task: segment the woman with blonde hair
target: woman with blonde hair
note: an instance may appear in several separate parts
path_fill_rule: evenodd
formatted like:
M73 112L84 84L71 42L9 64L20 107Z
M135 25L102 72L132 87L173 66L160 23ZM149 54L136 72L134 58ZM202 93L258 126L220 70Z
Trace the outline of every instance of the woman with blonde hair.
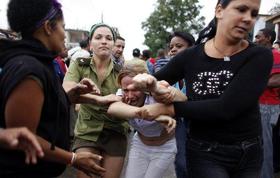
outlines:
M117 117L129 120L130 125L137 131L132 138L128 158L128 162L125 171L125 177L128 178L132 177L135 178L149 178L162 177L170 165L174 163L175 156L177 151L175 136L174 137L176 123L174 119L167 115L162 115L156 118L155 121L146 121L138 114L144 105L149 105L153 104L159 107L165 104L156 103L152 96L149 93L138 90L131 90L126 87L132 83L132 78L138 74L147 73L146 63L141 60L130 60L125 63L118 77L118 82L121 87L122 91L123 102L115 102L109 106L108 113ZM182 94L178 100L182 101L187 98Z

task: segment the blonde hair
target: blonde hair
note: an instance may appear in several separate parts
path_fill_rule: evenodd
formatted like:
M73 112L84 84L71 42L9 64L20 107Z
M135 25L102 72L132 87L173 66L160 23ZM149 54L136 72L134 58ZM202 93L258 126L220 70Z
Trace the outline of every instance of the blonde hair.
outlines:
M136 76L138 74L144 73L148 73L148 71L147 66L145 61L138 59L132 59L134 60L129 60L125 61L124 65L119 74L118 77L117 81L120 86L121 84L121 80L125 77L127 76L132 77Z

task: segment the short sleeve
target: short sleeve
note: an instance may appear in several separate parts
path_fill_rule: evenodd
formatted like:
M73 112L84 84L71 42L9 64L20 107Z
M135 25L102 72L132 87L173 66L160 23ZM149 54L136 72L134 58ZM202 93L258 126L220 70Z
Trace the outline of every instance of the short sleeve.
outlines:
M81 78L80 71L79 67L80 69L80 67L77 61L75 61L71 63L68 70L65 75L64 80L65 81L72 81L77 83L80 82Z
M271 74L273 74L280 73L280 52L274 49L273 51L272 49L273 57L273 62L274 60L273 65L271 72Z

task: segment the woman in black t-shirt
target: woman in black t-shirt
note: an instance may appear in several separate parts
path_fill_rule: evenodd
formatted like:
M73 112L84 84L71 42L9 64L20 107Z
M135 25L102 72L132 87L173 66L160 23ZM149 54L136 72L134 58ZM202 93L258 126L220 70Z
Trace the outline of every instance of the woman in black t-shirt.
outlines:
M272 65L272 55L270 50L255 45L246 40L248 34L252 29L257 18L260 5L260 0L219 0L215 12L215 18L206 29L201 32L196 46L186 50L172 58L171 61L153 76L147 75L139 75L134 78L134 84L129 87L134 88L150 88L163 87L163 85L158 85L156 80L166 80L171 85L183 78L186 80L186 87L188 101L184 102L173 102L173 96L171 92L166 89L159 93L153 93L153 96L160 102L164 102L168 104L165 108L157 108L151 105L144 107L142 113L143 117L152 119L160 114L168 114L189 119L189 126L190 130L187 148L188 162L188 171L190 177L201 178L255 178L260 176L263 153L261 139L261 130L260 115L258 105L258 98L262 93L266 86Z

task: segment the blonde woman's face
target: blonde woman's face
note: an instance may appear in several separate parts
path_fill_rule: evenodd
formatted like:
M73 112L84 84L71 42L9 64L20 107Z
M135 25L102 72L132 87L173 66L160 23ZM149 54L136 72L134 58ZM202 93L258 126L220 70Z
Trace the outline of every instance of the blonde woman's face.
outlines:
M90 48L96 56L100 58L109 57L111 56L112 50L114 44L113 35L111 31L108 27L98 27L93 34L90 45Z
M145 96L144 92L143 92L139 90L134 90L128 89L128 86L133 83L132 81L132 77L126 76L121 79L121 86L123 93L123 101L128 104L131 105L140 107L143 106L145 100Z

